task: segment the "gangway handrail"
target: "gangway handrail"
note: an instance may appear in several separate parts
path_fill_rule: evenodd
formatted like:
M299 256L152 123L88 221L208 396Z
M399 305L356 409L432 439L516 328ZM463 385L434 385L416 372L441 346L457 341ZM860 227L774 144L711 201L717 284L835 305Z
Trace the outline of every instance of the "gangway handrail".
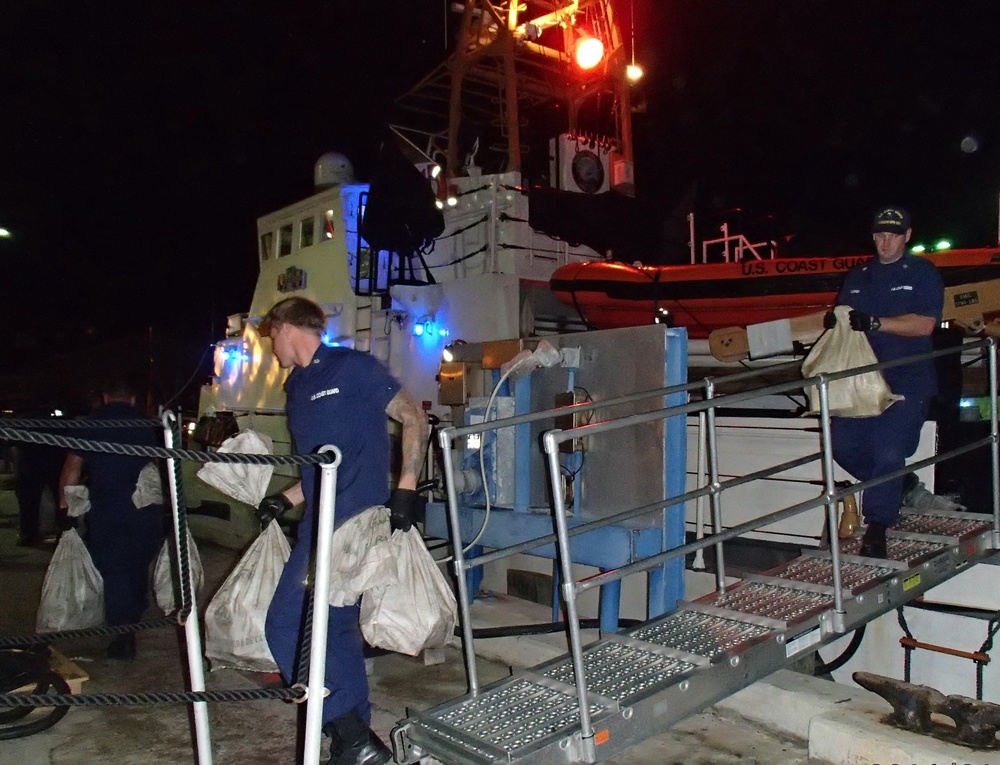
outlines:
M889 362L877 363L838 372L825 372L812 377L775 384L758 389L727 394L705 400L627 416L619 419L587 424L557 432L566 434L573 432L573 436L560 437L559 443L575 438L580 438L681 415L713 410L736 403L742 403L766 396L812 386L821 386L834 381L888 368L907 365L987 345L994 345L995 341L990 338L949 349L944 349ZM706 378L706 381L714 382L716 378Z
M708 496L756 480L769 477L819 460L821 456L820 451L775 465L747 475L734 477L721 483L718 488L711 486L694 489L677 496L669 496L655 502L620 512L568 529L568 536L573 537L659 510L666 506L682 504L703 496ZM504 558L549 544L557 540L557 535L553 533L528 540L468 559L469 567L479 567ZM845 495L851 492L843 491Z
M567 415L580 411L589 411L651 398L702 389L710 392L714 378L706 378L700 381L685 383L593 402L587 402L504 418L489 420L473 425L459 427L451 426L439 430L439 444L445 454L450 453L452 442L461 437ZM463 550L458 512L458 494L455 487L455 470L451 459L446 459L443 463L449 525L453 530L453 566L456 578L467 677L470 693L477 694L479 689L473 646L473 632L468 610L468 590L465 574L468 567ZM740 381L774 374L777 370L799 366L798 362L793 361L771 367L750 370L726 376L727 381ZM696 404L694 411L701 411ZM701 404L701 409L708 408Z
M555 418L586 411L591 411L679 393L696 391L717 380L728 382L739 382L759 377L772 376L777 372L801 367L801 361L792 361L772 366L753 369L720 377L715 376L703 378L697 381L658 388L606 399L588 401L517 415L485 421L481 423L459 426L449 426L438 430L439 444L446 450L454 440L461 437ZM802 383L798 382L791 385L792 390L802 387Z
M648 570L664 561L711 544L721 546L722 542L759 527L761 518L743 523L726 531L721 531L721 511L717 504L714 508L713 533L710 537L656 554L608 573L588 577L581 581L574 580L564 497L558 489L560 444L580 437L583 432L589 435L669 418L693 409L689 404L599 424L546 432L542 438L548 461L563 583L562 592L566 609L574 678L578 699L581 741L587 761L595 761L594 732L592 725L579 619L576 606L577 594L606 582L615 581L629 574ZM997 463L998 452L996 339L988 338L982 341L889 362L878 363L836 373L824 373L803 381L800 385L816 385L820 395L821 444L825 490L818 498L805 501L763 517L772 523L824 504L827 509L827 521L831 529L836 528L835 492L832 473L832 442L830 428L829 385L836 380L950 354L961 353L971 348L983 347L988 349L992 419L990 436L964 447L914 463L913 467L934 464L988 444L993 447L993 495L994 546L1000 542L1000 467ZM844 611L839 546L839 540L831 533L831 559L834 605L834 628L842 632ZM788 387L780 384L760 390L712 398L712 385L708 386L709 422L709 453L716 457L714 414L720 400L750 400L765 395L765 391ZM889 476L864 482L870 487L910 472L904 468ZM717 484L717 474L713 470L713 484ZM712 498L718 500L718 492L713 492Z
M459 437L560 416L570 412L591 410L673 393L704 389L706 399L571 428L550 430L543 435L544 450L548 457L556 526L555 538L551 535L527 541L473 559L471 568L556 541L563 567L563 591L580 699L581 732L585 739L590 733L586 706L576 594L651 568L669 560L714 544L719 549L724 541L825 504L831 529L836 526L836 503L853 490L836 490L833 484L828 392L829 384L837 380L979 348L988 349L992 380L996 375L996 340L989 338L952 348L833 373L823 373L810 378L773 384L759 389L714 396L715 378L604 400L509 417L458 428L446 428L439 433L442 447L449 450L452 441ZM579 438L702 411L709 413L709 452L717 463L714 414L721 407L802 388L814 384L820 392L821 456L823 461L824 489L819 496L723 531L718 498L724 490L794 467L780 465L721 482L715 472L709 485L675 497L670 497L569 529L566 516L564 498L555 483L560 473L558 444ZM645 558L609 572L574 581L568 539L622 520L669 507L708 494L713 500L713 535ZM454 532L455 562L470 694L478 692L465 571L467 567L462 548L453 465L446 459L445 468L449 518ZM915 468L930 465L991 444L997 452L995 384L993 388L993 431L989 437L909 466L906 470L862 484L863 489L890 480ZM834 586L835 613L844 614L838 542L831 544ZM1000 542L1000 492L994 487L994 539ZM739 373L741 380L774 374L775 367ZM817 455L807 455L801 463L814 461ZM795 360L780 367L799 366ZM731 382L736 375L724 379Z
M593 575L577 581L577 589L580 593L655 567L669 560L739 536L745 532L768 526L804 511L825 504L829 501L837 502L849 495L902 476L908 473L975 450L992 442L991 438L987 436L947 452L912 463L900 470L864 482L853 484L828 496L824 492L816 497L761 516L705 538L676 547L609 571ZM669 500L671 504L678 504L673 500ZM724 489L720 487L719 494Z
M804 380L777 384L760 389L710 398L704 401L675 406L599 423L589 424L563 430L555 429L544 434L543 440L547 454L550 441L557 454L559 444L586 436L669 418L698 411L713 411L724 405L750 400L774 393L815 384L820 388L822 406L826 408L825 398L828 384L833 381L887 368L915 363L921 360L960 353L977 348L995 347L995 339L989 338L954 347L889 362L877 363L835 373L824 373ZM992 443L993 434L966 447L962 447L911 465L895 473L852 486L853 491L834 492L826 490L815 499L755 519L756 525L743 531L766 526L823 504L834 504L847 494L883 483L917 469L943 461ZM735 479L731 479L724 484L713 481L718 487L706 492L710 496L716 496L726 489L774 474L773 467ZM719 528L690 551L718 544L733 537L719 538ZM693 498L685 494L674 498L668 497L651 505L649 512L667 504L679 504ZM591 529L585 524L574 528L574 536ZM832 475L832 465L824 468L824 475ZM615 582L609 572L598 576ZM758 521L773 517L772 521L762 524ZM821 415L819 419L825 423L829 418ZM829 433L824 433L823 440L829 440ZM678 556L672 555L659 562ZM637 566L638 561L627 566Z

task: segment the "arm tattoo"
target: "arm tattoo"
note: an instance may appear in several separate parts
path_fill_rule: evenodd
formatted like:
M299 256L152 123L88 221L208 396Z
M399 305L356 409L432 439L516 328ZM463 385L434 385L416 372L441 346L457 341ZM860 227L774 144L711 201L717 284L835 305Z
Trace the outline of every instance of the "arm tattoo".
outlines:
M387 414L402 425L402 465L399 480L400 488L414 488L421 472L423 457L428 431L427 419L424 413L408 393L401 389L392 399L386 409Z

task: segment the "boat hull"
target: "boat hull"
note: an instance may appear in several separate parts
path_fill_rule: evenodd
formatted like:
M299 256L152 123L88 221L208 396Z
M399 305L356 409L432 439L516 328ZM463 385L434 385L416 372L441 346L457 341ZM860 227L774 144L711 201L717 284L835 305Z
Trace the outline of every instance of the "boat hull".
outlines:
M607 261L571 264L557 269L550 281L550 288L560 300L575 307L593 328L605 329L652 323L660 308L669 311L674 325L686 327L690 337L705 338L715 329L796 317L833 306L845 273L871 256L843 256L839 257L759 260L717 264L666 266L635 266ZM946 251L925 256L938 267L947 287L1000 278L1000 248Z

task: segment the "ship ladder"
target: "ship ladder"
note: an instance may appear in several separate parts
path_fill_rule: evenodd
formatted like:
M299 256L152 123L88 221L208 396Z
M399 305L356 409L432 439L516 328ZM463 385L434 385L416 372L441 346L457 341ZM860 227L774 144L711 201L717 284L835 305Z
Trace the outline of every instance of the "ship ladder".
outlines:
M402 721L393 732L394 749L399 763L415 763L428 755L444 763L479 765L601 762L683 720L843 635L834 629L833 561L829 550L814 550L766 573L753 575L657 618L603 638L584 648L583 654L593 743L582 739L573 661L569 654L537 666ZM900 524L889 532L889 560L857 557L858 539L842 543L840 559L845 631L854 629L906 603L993 552L990 515L904 510Z

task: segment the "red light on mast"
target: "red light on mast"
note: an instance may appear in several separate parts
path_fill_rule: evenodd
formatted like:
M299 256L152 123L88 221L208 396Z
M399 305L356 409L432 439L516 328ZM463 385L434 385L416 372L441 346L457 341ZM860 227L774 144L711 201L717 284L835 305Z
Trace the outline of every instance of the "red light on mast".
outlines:
M575 59L577 64L581 69L588 70L594 68L600 63L604 56L604 46L600 39L592 37L583 37L577 42L575 50Z

